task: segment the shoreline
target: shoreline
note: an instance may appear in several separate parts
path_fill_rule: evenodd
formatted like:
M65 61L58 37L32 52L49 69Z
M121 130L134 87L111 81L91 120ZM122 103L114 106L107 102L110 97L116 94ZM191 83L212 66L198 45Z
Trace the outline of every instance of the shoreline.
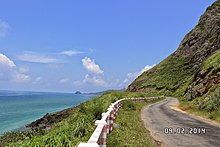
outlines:
M61 95L60 94L56 95L56 93L49 93L49 95L44 95L44 91L43 94L37 94L34 92L26 92L20 91L22 92L12 91L3 91L0 97L0 98L4 98L3 99L6 104L11 104L10 99L9 98L17 100L14 103L20 105L19 110L14 107L9 107L5 110L5 114L3 110L2 112L3 116L2 118L0 136L1 137L8 133L13 132L22 132L26 130L42 129L46 130L50 128L54 124L61 121L62 120L69 116L73 109L71 109L79 105L84 102L88 101L92 98L100 95L95 94L77 95L73 94L65 93ZM21 100L26 100L24 99L28 96L27 103L31 103L33 106L28 106L28 108L22 108L21 102L18 103L19 98L21 98ZM42 102L38 102L43 98L45 99L42 100L51 105L43 104ZM47 97L53 97L53 99L46 99L44 98ZM9 115L6 113L11 113L14 112L13 115ZM38 106L41 107L38 112ZM33 98L33 103L32 101L30 98ZM24 98L23 95L27 96ZM50 104L54 104L54 106L52 105ZM64 100L61 99L64 98Z
M61 121L69 116L70 114L75 112L76 107L78 107L81 103L80 103L76 105L69 108L66 108L59 111L50 113L46 113L45 115L38 119L33 121L29 124L25 125L24 127L33 131L40 130L46 131L50 129L52 125L53 125L60 122ZM91 97L91 98L83 102L82 103L86 102L91 100L93 97ZM95 97L98 97L96 94Z
M74 110L73 109L79 105L77 105L75 106L58 111L57 112L47 113L39 118L37 119L35 119L29 123L22 126L18 128L13 129L9 131L3 132L4 133L0 134L0 137L3 137L5 134L13 132L17 133L18 132L38 131L41 130L45 131L50 129L52 125L53 125L61 121L66 118L70 115L70 113L74 112Z
M50 113L46 113L45 115L38 119L33 121L29 124L25 125L24 127L33 131L40 130L48 130L52 127L51 126L59 122L68 117L71 113L75 111L74 108L78 106L77 104L76 106L70 107L72 108L67 108L57 112Z

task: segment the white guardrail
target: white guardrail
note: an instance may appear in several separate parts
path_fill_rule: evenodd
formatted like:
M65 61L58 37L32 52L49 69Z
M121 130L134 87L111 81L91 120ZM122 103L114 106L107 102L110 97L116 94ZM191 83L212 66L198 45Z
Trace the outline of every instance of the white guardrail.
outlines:
M103 113L102 112L102 116L101 120L96 120L95 123L96 128L90 138L87 143L81 143L76 147L106 147L107 134L109 134L112 132L113 128L113 122L118 114L119 110L122 106L122 102L126 100L135 101L135 102L146 101L151 101L159 99L159 97L155 97L157 98L125 98L118 100L110 105L107 112Z

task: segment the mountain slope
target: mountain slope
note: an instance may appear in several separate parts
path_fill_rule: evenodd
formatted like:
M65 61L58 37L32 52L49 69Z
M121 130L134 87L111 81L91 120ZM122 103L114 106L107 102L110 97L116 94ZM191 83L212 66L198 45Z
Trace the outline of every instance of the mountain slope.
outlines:
M193 100L194 98L213 94L220 91L220 0L218 0L212 4L212 6L208 7L205 13L201 16L199 21L195 28L188 33L181 42L179 46L176 51L152 69L145 72L137 78L134 82L130 84L127 90L133 92L138 91L175 96L181 97L184 96L188 100Z

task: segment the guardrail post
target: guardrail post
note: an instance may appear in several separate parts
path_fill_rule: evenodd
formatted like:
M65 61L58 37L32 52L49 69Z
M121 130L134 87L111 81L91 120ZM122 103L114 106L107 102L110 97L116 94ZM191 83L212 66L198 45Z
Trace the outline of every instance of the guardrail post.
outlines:
M113 119L114 115L113 112L114 114L113 110L114 111L112 107L110 107L109 106L108 111L110 111L109 122L109 134L112 132L113 128Z
M117 102L116 106L115 104L116 110L116 117L118 115L119 107L119 102Z
M106 147L107 133L107 129L106 125L107 127L106 123L107 125L106 121L102 120L96 120L95 125L99 126L100 125L104 125L102 131L102 133L100 137L101 137L100 140L101 138L99 146L102 147Z
M107 134L109 134L110 126L110 112L109 111L105 113L102 113L102 118L104 118L106 122L106 128Z
M116 117L116 111L115 104L112 105L113 111L113 121Z

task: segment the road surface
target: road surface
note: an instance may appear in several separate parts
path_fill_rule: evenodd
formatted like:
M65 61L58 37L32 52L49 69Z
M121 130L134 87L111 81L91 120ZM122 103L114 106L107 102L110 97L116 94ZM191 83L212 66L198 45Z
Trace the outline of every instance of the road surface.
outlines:
M162 147L220 147L220 126L216 124L207 121L198 117L181 112L171 108L179 104L177 99L173 98L166 98L166 99L157 103L152 104L143 108L141 116L145 124L146 128L150 131L152 136L156 141L160 142Z

